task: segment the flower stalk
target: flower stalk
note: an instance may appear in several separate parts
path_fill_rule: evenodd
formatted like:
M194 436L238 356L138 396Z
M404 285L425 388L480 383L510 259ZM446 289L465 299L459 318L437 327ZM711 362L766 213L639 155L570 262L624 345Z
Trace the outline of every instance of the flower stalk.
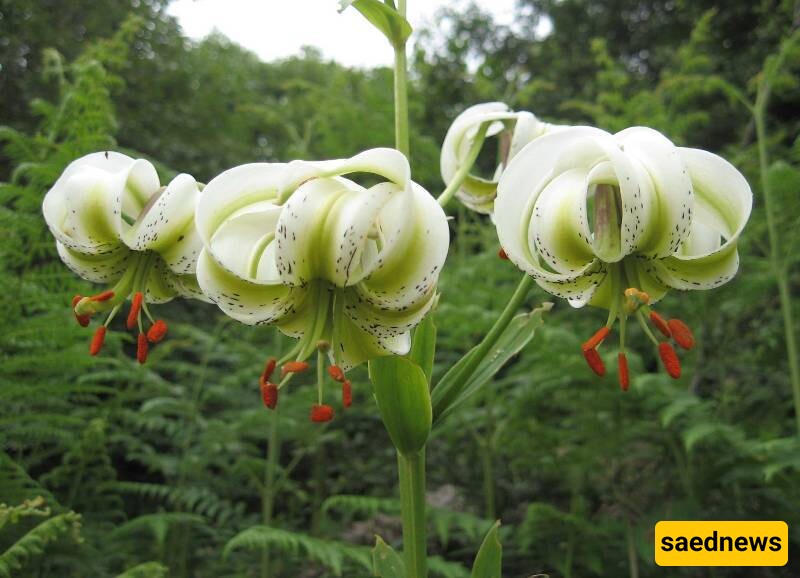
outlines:
M404 556L407 578L427 578L427 553L425 477L425 447L419 451L410 453L398 453L398 465L401 507Z

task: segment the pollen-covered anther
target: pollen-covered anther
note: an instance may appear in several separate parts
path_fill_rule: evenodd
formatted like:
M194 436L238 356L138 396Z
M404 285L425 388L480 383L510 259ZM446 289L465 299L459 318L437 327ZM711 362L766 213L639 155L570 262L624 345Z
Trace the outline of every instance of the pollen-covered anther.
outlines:
M605 375L606 369L603 361L596 349L591 348L589 349L583 348L583 354L589 366L595 374L601 377Z
M331 421L334 416L334 410L330 405L324 404L314 404L311 409L310 416L311 421L317 423L322 423Z
M620 386L623 391L628 391L630 383L629 371L627 358L625 352L619 352L618 355L618 374Z
M95 332L90 345L90 355L95 356L99 353L102 348L107 329L105 325L101 325Z
M604 341L610 332L610 327L605 326L596 331L594 335L582 345L583 352L594 349Z
M352 388L350 380L344 380L342 384L342 404L344 408L350 407L352 403Z
M649 304L650 300L650 295L632 286L624 291L625 301L624 305L625 309L628 314L633 314L642 306Z
M681 374L681 366L677 355L671 344L667 342L661 342L658 347L660 357L668 374L674 379L678 379Z
M501 247L498 252L498 257L502 260L509 260L509 258L505 250Z
M262 386L265 384L269 383L277 364L277 360L272 357L266 361L264 369L260 377L259 381Z
M142 292L136 292L131 299L131 305L128 316L126 321L126 325L129 330L134 328L138 324L139 316L141 311L143 296Z
M328 367L328 372L332 379L338 382L344 383L346 380L344 372L341 368L336 365L332 365Z
M73 311L75 318L79 325L83 327L87 327L90 323L91 315L89 314L79 314L75 312L75 308L77 305L83 298L81 295L75 295L72 300L72 305Z
M680 347L686 350L689 350L693 348L695 344L695 339L691 330L684 322L679 319L673 318L668 321L667 324L674 340Z
M150 343L157 343L161 341L165 336L167 332L168 327L165 321L158 319L152 325L147 332L147 338Z
M275 409L278 401L278 388L276 384L267 381L260 384L261 395L264 406L269 409Z
M661 333L664 337L669 338L673 336L667 322L660 315L654 311L652 311L649 316L650 320L653 324Z
M144 364L146 361L149 349L148 339L144 333L139 333L137 339L137 352L136 356L137 360L140 364Z
M107 301L114 298L115 294L114 291L108 290L89 297L90 300L96 302L102 302Z
M299 361L291 361L284 364L281 369L281 374L283 378L290 373L299 373L308 370L310 366L307 362Z

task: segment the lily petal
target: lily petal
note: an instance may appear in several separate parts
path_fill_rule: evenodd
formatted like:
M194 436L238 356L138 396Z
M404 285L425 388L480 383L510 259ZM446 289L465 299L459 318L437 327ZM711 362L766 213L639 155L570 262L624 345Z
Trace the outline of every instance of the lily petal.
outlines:
M738 270L738 255L736 243L749 217L752 207L752 193L748 183L738 170L721 157L702 150L681 148L680 153L690 175L695 194L695 217L708 229L716 230L725 242L717 248L708 241L697 246L705 251L694 254L677 254L656 262L655 273L664 284L680 289L704 289L713 288L723 284L732 278Z
M663 257L676 253L689 232L692 218L693 192L692 183L678 148L672 142L655 130L643 127L633 127L617 133L615 137L624 147L625 153L634 157L644 166L651 180L654 194L654 209L651 218L645 224L645 233L638 243L638 251L647 255Z
M142 159L136 160L121 154L108 151L108 153L94 153L73 161L48 192L43 202L43 214L52 234L65 246L81 253L92 253L103 252L118 244L124 228L123 218L135 219L148 200L159 188L158 176L152 164Z
M287 167L281 183L280 192L282 198L294 191L304 182L314 178L329 177L360 172L370 173L381 176L396 184L402 189L406 188L410 180L410 168L405 155L395 149L385 148L375 148L360 153L350 158L315 162L298 160L290 162Z
M199 191L196 181L190 175L180 174L172 180L164 190L152 196L143 210L139 218L123 236L126 244L136 251L154 251L160 253L172 271L181 274L193 273L202 244L194 226L194 217Z
M196 276L204 294L221 308L226 314L240 322L250 325L275 322L292 313L305 290L301 288L278 284L262 283L241 279L218 264L205 248L198 258Z
M109 285L117 281L124 273L130 265L132 253L126 246L121 244L101 252L93 253L82 253L69 248L57 240L56 244L58 253L63 262L77 275L93 283L100 283Z

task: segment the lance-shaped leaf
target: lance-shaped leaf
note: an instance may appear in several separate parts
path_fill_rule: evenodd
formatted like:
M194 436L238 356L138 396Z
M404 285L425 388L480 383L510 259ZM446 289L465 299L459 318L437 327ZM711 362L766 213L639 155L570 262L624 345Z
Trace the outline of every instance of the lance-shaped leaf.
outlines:
M487 534L476 556L471 573L471 578L501 578L502 548L499 539L498 534L500 523L498 520L493 526Z
M412 32L412 27L404 17L393 7L378 0L341 0L339 6L340 12L352 5L356 9L374 26L383 33L394 47L402 47Z
M432 418L431 401L427 378L421 368L407 358L392 356L370 360L369 365L369 375L374 387L374 394L385 426L397 450L403 454L416 452L423 448L430 433Z
M429 313L425 318L417 327L414 331L411 350L408 357L423 370L429 385L431 381L436 344L437 329L433 319L433 314Z
M376 536L376 544L372 551L373 567L373 575L380 578L406 578L405 566L402 557L390 546L384 542L380 536Z
M511 322L494 345L479 363L477 368L468 376L461 375L463 367L472 362L474 357L481 354L480 345L476 346L447 372L436 385L432 394L434 424L438 423L458 405L467 399L488 383L495 374L515 355L531 341L537 328L543 323L543 314L552 308L552 303L546 302L529 313L519 314Z

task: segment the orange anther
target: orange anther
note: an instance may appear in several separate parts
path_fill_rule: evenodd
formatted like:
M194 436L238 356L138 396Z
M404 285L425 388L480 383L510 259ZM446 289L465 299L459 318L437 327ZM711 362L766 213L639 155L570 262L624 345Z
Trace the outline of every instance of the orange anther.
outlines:
M330 421L334 415L334 410L330 405L322 404L314 404L311 409L310 418L312 422L321 423Z
M282 377L290 373L296 373L303 372L309 369L309 364L305 362L301 361L292 361L285 363L282 367Z
M99 353L103 345L107 329L103 324L102 326L98 327L94 334L93 338L90 345L90 355L95 356Z
M108 290L90 297L91 301L99 302L103 302L112 299L115 295L114 291Z
M351 384L349 380L345 380L342 384L342 401L343 407L347 408L351 406L352 402L352 389Z
M597 331L591 338L584 343L582 347L584 351L595 349L598 345L602 343L604 339L608 336L610 332L610 328L604 326Z
M137 340L137 352L136 356L137 360L140 364L144 364L146 361L149 349L147 337L144 333L139 333Z
M278 401L278 387L273 383L267 382L261 384L260 387L262 399L264 406L269 409L275 409Z
M126 325L128 329L133 329L137 325L141 309L143 296L142 292L136 292L132 298L130 310L127 318Z
M690 328L682 321L678 319L670 319L667 323L673 338L678 345L685 350L689 350L693 348L695 344L695 338Z
M601 377L605 375L606 369L602 359L596 349L583 349L583 354L589 366L595 374Z
M664 337L671 338L671 332L669 327L666 321L656 312L652 311L649 316L651 321L656 328L661 332Z
M344 373L342 369L336 365L332 365L328 367L328 373L335 381L340 382L344 382L346 378Z
M500 248L498 252L498 257L503 260L508 260L509 258L507 254L503 248Z
M147 333L147 338L149 342L153 343L157 343L161 341L167 333L168 327L165 321L158 319L153 324L149 329Z
M666 342L663 342L658 345L659 354L667 372L673 379L678 379L681 374L681 367L680 362L674 349L670 343Z
M268 383L276 367L277 361L276 359L271 357L266 361L265 366L260 379L260 383L264 384Z
M628 362L625 353L621 352L618 355L618 374L620 386L623 391L628 391L630 383L629 375Z

